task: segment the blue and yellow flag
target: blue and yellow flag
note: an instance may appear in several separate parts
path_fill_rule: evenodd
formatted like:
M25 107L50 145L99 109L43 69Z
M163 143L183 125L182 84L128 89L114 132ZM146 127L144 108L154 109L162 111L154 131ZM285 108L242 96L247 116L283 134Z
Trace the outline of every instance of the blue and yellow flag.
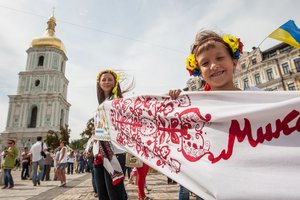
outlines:
M300 29L298 28L293 20L290 20L284 24L270 34L268 37L284 42L290 45L300 49Z

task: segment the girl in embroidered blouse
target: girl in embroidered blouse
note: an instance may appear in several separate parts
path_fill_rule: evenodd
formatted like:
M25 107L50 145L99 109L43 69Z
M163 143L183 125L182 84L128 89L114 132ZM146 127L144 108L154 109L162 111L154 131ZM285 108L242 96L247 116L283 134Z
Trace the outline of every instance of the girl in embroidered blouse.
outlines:
M190 75L197 76L202 76L206 83L205 84L204 91L237 90L241 90L235 86L233 82L233 78L234 72L238 62L239 57L242 52L243 45L239 38L237 38L234 36L227 35L221 36L214 32L209 30L205 30L197 33L195 40L191 47L191 52L190 56L186 60L186 69L189 71ZM188 200L190 192L184 187L180 185L179 196L179 200ZM170 90L169 93L172 99L176 99L180 95L181 91L179 88L175 90ZM202 198L197 196L196 199L198 200L202 200Z
M122 161L122 154L125 162L125 157L124 152L117 152L118 150L113 146L111 142L107 141L100 141L97 143L93 143L98 147L93 147L97 153L94 153L94 169L95 183L99 199L112 200L127 200L127 195L125 189L123 180L124 176L122 170L123 166ZM106 100L111 100L117 98L122 98L122 92L119 84L119 80L120 76L112 70L103 70L98 74L97 79L97 96L99 105L103 103ZM114 172L110 172L108 167L104 167L108 165L103 163L107 162L111 166L118 166L117 169L114 169ZM119 162L116 156L118 156ZM120 155L117 154L120 153Z

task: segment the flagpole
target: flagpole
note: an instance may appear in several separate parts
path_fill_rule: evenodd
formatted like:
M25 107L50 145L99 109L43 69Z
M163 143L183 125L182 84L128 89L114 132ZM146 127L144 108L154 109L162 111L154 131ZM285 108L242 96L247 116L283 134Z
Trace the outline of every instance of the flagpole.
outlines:
M264 38L255 49L252 54L250 58L251 61L252 59L252 58L255 54L257 50L258 48L259 50L259 48L264 41L268 38L268 36ZM248 65L246 69L246 74L248 74L249 66L250 66L250 62L249 60Z
M261 47L259 46L270 36L268 36L264 38L260 44L259 44L257 48Z

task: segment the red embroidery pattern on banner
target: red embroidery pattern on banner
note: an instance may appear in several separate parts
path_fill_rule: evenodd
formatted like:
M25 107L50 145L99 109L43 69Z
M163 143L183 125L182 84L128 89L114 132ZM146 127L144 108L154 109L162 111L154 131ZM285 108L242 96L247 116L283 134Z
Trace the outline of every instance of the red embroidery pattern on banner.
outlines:
M204 139L202 130L204 126L208 125L211 118L210 113L203 116L198 108L189 107L191 103L189 96L185 95L175 101L165 97L140 96L135 98L127 99L120 99L114 100L112 106L110 114L111 120L117 132L117 142L135 151L140 155L148 159L156 159L156 165L162 167L169 166L171 170L176 173L180 173L181 162L172 156L171 151L180 151L186 160L193 162L197 161L207 154L211 154L209 150L210 146L210 142ZM178 108L175 113L175 107ZM191 135L190 130L193 130Z
M171 171L178 173L180 172L181 162L177 159L173 157L175 151L180 152L187 161L196 162L206 155L208 159L211 163L215 163L222 159L227 161L233 153L234 145L235 141L239 142L248 141L249 145L254 148L260 143L266 142L279 138L281 133L287 136L296 133L300 133L300 112L296 110L287 111L287 114L283 115L283 119L275 119L275 127L272 128L271 122L264 127L258 127L255 133L248 118L244 118L244 128L242 128L238 120L232 118L228 133L227 148L223 149L215 155L210 149L211 145L209 141L204 137L206 133L202 132L204 127L210 125L211 118L211 114L202 115L198 107L191 107L191 102L189 96L185 95L175 101L165 97L158 97L144 96L128 99L120 99L114 100L110 114L111 120L117 132L117 142L135 151L141 156L150 159L156 160L156 165L162 167L169 166Z

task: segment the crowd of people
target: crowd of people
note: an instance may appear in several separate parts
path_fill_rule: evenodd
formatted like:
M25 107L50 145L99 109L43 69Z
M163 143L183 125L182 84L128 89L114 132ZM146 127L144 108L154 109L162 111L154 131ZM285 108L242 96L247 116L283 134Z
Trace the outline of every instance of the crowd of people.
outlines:
M109 182L110 175L103 169L100 168L104 166L95 165L92 149L85 151L75 151L67 147L65 142L61 141L60 146L53 150L46 145L42 140L42 137L38 136L36 144L35 142L30 149L25 146L20 154L18 149L15 145L15 140L11 139L8 141L7 146L1 154L0 162L1 170L3 171L4 181L2 189L10 189L14 187L14 182L12 174L11 175L12 170L20 171L20 176L21 180L31 180L34 187L40 185L42 181L60 181L59 187L63 187L66 186L66 175L78 174L87 172L92 174L92 183L95 195L95 198L99 196L97 191L107 190L100 187L105 187ZM137 168L131 169L131 167L125 167L125 154L122 150L117 156L118 161L122 164L122 172L128 174L128 179L131 180L129 184L136 184L139 182L143 181L143 191L145 189L148 194L150 190L145 183L145 173L139 180L137 177ZM127 199L127 194L124 185L125 184L119 184L119 191L122 191L121 195L123 199ZM114 185L111 185L111 189L107 194L111 200L110 195L115 195L115 199L119 199L119 193L112 193ZM105 176L107 177L107 184L105 181ZM101 183L102 177L104 181ZM103 172L103 175L99 174ZM134 178L137 181L133 181ZM51 171L55 172L51 173ZM123 181L119 182L123 183Z
M24 147L20 153L19 150L16 146L15 140L13 139L8 140L7 145L1 153L0 160L1 171L3 172L4 185L1 189L9 189L14 187L14 182L11 173L12 170L20 171L21 180L32 180L33 186L41 185L41 181L55 181L60 180L61 182L60 186L66 186L66 179L65 174L82 173L89 172L92 170L88 164L89 157L87 155L84 151L75 151L68 147L66 147L66 143L63 141L61 141L60 146L53 150L46 145L42 140L42 137L38 136L36 144L35 142L30 149L28 147ZM53 170L53 177L50 177Z
M53 164L56 176L54 180L58 179L61 183L60 186L66 186L65 168L68 174L73 174L74 165L76 173L83 173L87 165L91 171L93 188L96 196L102 200L124 200L128 199L124 184L124 178L126 170L125 161L125 152L113 145L110 141L100 140L92 136L89 141L85 152L73 152L67 153L66 143L62 141L59 147L53 152L42 142L42 138L38 137L36 143L31 147L30 151L24 148L21 161L22 165L22 179L29 179L32 170L32 181L34 186L39 185L41 180L50 180L49 173ZM206 83L203 91L224 90L240 90L233 84L233 76L237 63L239 57L242 52L242 44L237 38L226 36L223 37L211 31L201 31L196 35L196 39L191 48L191 54L187 60L187 70L194 76L202 76ZM121 89L119 81L120 77L115 71L108 69L100 72L97 77L97 96L99 105L108 100L122 98L124 93ZM150 167L144 163L141 167L136 168L130 173L129 182L133 184L133 177L136 176L139 200L149 200L145 193L146 183L146 177ZM3 167L5 174L5 184L3 189L14 187L10 172L13 167L13 162L16 158L17 150L10 145L8 149L4 154L5 163ZM184 187L180 185L179 200L188 200L190 192ZM175 90L170 90L169 94L172 99L176 99L180 94L181 90L177 89ZM95 120L95 127L99 126L96 118ZM41 150L45 150L45 155L41 155ZM174 183L171 179L168 183ZM200 196L196 199L202 199Z

